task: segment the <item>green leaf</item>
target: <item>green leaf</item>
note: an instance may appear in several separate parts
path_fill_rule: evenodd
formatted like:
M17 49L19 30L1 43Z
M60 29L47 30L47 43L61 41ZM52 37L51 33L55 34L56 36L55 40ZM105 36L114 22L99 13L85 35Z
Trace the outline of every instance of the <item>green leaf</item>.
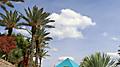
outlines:
M12 3L8 1L8 2L5 3L10 7L14 8L13 4Z
M50 25L45 25L45 28L56 28L54 26Z
M21 22L23 23L17 23L17 26L31 26L27 23Z
M7 11L5 6L3 5L0 6L4 11Z
M9 1L20 2L24 2L24 0L11 0Z
M23 15L21 15L22 18L29 23L30 21L30 19L29 19Z
M52 37L45 37L44 39L45 41L49 41L52 40Z
M46 36L50 34L50 32L46 33L44 33L44 36Z
M0 26L5 26L5 25L0 19Z

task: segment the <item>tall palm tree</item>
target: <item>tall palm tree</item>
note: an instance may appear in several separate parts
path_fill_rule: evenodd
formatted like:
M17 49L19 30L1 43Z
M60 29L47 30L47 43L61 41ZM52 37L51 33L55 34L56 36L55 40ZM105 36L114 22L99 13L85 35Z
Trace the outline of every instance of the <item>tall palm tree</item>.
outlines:
M81 67L116 67L114 65L114 61L110 58L111 57L106 55L106 54L95 53L97 54L94 54L90 56L84 58L80 66Z
M31 26L31 30L32 34L31 32L32 38L31 50L30 53L31 51L30 59L30 63L29 63L31 67L32 65L30 64L32 64L34 53L34 49L36 45L35 37L36 35L36 31L37 29L41 30L42 28L46 28L44 29L49 28L53 28L55 27L47 24L50 22L54 22L54 20L49 20L51 19L47 17L51 14L50 13L44 12L42 7L40 10L38 7L34 6L32 9L32 11L28 6L28 9L25 9L26 15L27 16L22 15L22 18L27 22L25 23L20 23L19 25Z
M7 27L4 29L8 30L8 35L10 36L12 34L13 28L17 28L18 26L18 24L17 24L20 20L21 18L17 11L16 10L14 11L10 11L12 10L8 11L4 8L2 9L6 12L4 13L6 14L0 13L0 26L2 26Z
M49 20L51 19L47 17L51 14L50 13L44 12L42 7L40 10L38 7L34 6L32 9L32 11L28 6L28 9L25 9L26 15L27 16L22 15L22 18L27 22L25 23L20 23L19 25L31 26L32 28L31 27L32 36L35 35L36 31L39 27L40 30L42 27L47 28L54 28L54 26L48 25L47 24L51 22L54 22L54 20Z

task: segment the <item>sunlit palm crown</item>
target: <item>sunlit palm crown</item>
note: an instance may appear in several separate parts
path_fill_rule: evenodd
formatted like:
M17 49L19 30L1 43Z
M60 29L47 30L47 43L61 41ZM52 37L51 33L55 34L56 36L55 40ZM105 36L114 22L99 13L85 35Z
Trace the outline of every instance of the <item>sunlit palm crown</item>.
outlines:
M34 6L32 10L28 7L28 9L25 9L26 15L27 16L22 15L22 18L27 22L23 23L20 23L20 25L31 26L32 26L32 30L31 30L33 35L34 34L35 34L36 29L39 28L40 28L40 29L44 27L47 28L52 28L55 26L47 25L49 22L54 22L54 20L49 20L51 19L47 17L51 14L50 13L44 12L42 7L40 10L38 7Z
M110 57L105 54L95 53L97 54L92 55L88 57L86 57L82 60L84 61L82 62L80 67L109 67L113 65L114 64L114 60L113 62Z

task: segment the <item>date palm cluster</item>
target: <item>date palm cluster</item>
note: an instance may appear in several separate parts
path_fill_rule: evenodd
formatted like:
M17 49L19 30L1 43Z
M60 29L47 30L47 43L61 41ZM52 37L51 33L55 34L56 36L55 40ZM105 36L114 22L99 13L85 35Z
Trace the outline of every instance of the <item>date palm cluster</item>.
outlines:
M6 31L7 29L7 34L1 34L0 39L3 39L1 40L0 41L0 57L17 66L26 67L41 67L42 59L46 56L50 56L46 53L48 53L48 50L45 50L50 47L48 45L50 40L52 40L52 37L49 37L50 32L48 32L49 30L50 29L55 27L49 24L50 22L54 22L54 20L51 20L49 17L50 13L44 11L43 8L39 8L36 6L32 7L34 8L29 8L25 9L25 15L21 13L16 10L7 10L6 6L4 5L7 5L11 7L15 7L12 5L12 1L17 2L25 2L22 0L0 0L0 5L4 12L0 12L0 26L6 27L5 28ZM17 30L19 29L26 30L32 36L28 37L25 37L24 34L13 34L13 30L15 29ZM22 26L24 26L27 28L22 28ZM8 47L12 49L7 49ZM13 47L12 45L14 45L14 49ZM32 59L35 58L35 60ZM2 43L5 42L4 44ZM2 41L3 40L5 41ZM9 41L10 40L12 41ZM11 43L8 43L9 42ZM10 46L7 46L8 45Z

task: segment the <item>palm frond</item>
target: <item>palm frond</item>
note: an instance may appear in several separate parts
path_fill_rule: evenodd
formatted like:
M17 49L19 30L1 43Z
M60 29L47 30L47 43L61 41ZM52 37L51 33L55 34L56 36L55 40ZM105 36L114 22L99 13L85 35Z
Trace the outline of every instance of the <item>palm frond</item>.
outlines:
M52 37L45 37L44 39L45 41L49 41L53 39Z
M14 5L9 1L5 3L7 4L6 5L10 7L14 8Z
M3 5L0 6L4 11L7 11L6 7Z
M45 28L55 28L55 26L49 25L45 25Z
M5 26L5 25L2 21L1 19L0 21L0 26Z
M20 2L24 2L24 0L11 0L9 1Z
M28 18L23 15L21 15L22 18L29 23L30 21Z
M2 6L5 5L10 6L8 7L14 8L14 5L11 3L14 2L24 2L24 0L1 0L3 1L0 0L1 4L2 2ZM11 1L12 1L13 2L11 2ZM0 4L0 6L1 6L1 5Z
M21 22L22 23L17 23L17 26L31 26L27 23Z

